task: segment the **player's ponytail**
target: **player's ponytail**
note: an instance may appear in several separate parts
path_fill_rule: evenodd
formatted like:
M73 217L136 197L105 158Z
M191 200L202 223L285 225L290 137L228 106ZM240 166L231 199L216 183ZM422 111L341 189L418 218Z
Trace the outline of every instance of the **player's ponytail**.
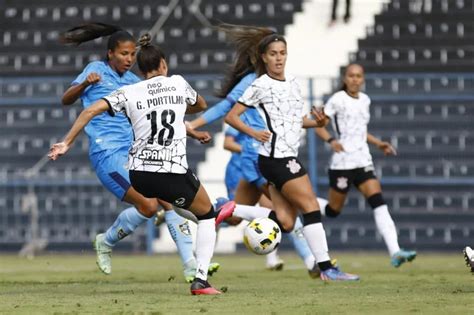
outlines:
M151 36L148 34L143 34L138 41L139 48L140 48L137 54L137 63L140 71L144 74L151 72L159 68L161 61L166 59L164 52L157 46L151 44Z
M256 71L256 66L259 58L258 53L258 45L262 39L267 36L275 33L272 29L264 27L247 26L227 24L221 24L216 28L220 31L224 32L236 48L235 62L231 66L225 77L223 87L215 94L219 97L224 98L241 79L246 75L252 72Z
M93 40L102 37L110 35L107 45L108 50L114 51L119 44L119 43L124 42L130 41L135 42L134 37L129 33L118 26L101 23L91 23L85 24L69 29L61 35L59 39L61 43L66 44L72 44L79 45L85 42Z

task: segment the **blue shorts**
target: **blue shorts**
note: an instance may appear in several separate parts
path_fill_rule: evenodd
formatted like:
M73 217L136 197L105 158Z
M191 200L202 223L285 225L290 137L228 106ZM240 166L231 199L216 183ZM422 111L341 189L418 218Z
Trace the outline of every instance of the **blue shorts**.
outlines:
M240 180L242 177L242 173L240 167L234 165L229 163L226 168L225 177L225 183L228 195L229 200L234 200L235 196L235 193Z
M267 181L263 176L260 171L258 165L258 154L241 154L241 160L242 178L248 182L255 185L259 188L265 185Z
M128 168L128 149L122 149L112 152L108 151L104 151L90 155L90 161L99 179L103 185L119 199L123 200L128 190L131 186Z

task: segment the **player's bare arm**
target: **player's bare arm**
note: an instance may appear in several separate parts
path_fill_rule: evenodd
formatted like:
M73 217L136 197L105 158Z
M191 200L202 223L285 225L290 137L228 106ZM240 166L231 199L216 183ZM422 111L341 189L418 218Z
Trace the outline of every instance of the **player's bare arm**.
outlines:
M369 133L367 133L367 142L374 145L384 153L384 155L397 155L397 152L395 148L388 142L383 141L381 140Z
M87 87L93 84L94 84L98 83L101 79L100 75L92 71L82 83L74 85L68 88L64 94L62 98L62 104L65 105L70 105L74 103L82 94Z
M70 130L65 137L63 141L52 145L48 155L51 160L56 160L60 156L64 155L69 149L79 134L82 130L89 122L93 118L99 114L108 111L109 107L106 101L101 99L88 108L84 109L74 123Z
M252 137L260 142L265 142L269 141L271 136L271 132L267 130L258 131L248 126L240 120L240 115L246 111L247 107L240 103L236 103L232 108L230 112L226 115L225 122L227 123L236 129Z

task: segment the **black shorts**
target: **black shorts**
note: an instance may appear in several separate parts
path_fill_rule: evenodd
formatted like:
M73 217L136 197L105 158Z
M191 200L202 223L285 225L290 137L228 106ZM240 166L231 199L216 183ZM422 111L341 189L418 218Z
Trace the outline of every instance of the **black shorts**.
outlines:
M163 173L140 171L130 171L129 173L132 187L144 196L148 198L159 198L181 208L188 209L192 203L200 187L200 181L189 168L186 174Z
M329 169L328 173L329 177L329 181L330 187L341 193L347 193L349 190L351 185L353 184L357 187L366 181L370 179L375 179L377 178L374 172L374 167L371 165L366 167L347 170L335 170Z
M259 170L269 183L273 185L280 191L285 183L293 179L301 177L307 174L306 170L304 167L296 157L278 158L272 158L260 155L259 154L258 164Z

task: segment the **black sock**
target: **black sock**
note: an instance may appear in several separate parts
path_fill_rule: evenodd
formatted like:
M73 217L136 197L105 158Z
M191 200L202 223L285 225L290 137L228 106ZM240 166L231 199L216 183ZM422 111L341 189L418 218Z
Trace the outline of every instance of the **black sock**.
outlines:
M321 271L325 271L333 267L330 261L331 260L326 260L328 261L319 262L318 265Z
M325 213L327 217L331 217L334 218L338 216L339 216L340 212L336 211L335 210L331 208L329 204L327 204L325 208Z

